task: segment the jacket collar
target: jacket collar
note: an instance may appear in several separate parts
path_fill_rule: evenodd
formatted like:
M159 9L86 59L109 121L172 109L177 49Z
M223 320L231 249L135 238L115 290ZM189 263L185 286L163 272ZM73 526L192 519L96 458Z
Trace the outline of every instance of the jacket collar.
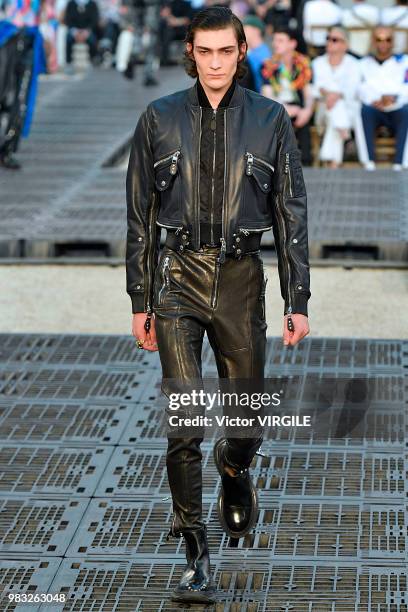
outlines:
M235 85L234 89L233 87L234 81L230 88L226 93L222 101L223 106L229 92L233 88L233 93L229 101L225 106L229 108L241 106L243 104L244 96L244 89L238 82L234 77ZM198 85L198 78L192 88L188 89L187 99L190 105L194 107L200 107ZM203 92L205 94L204 89Z

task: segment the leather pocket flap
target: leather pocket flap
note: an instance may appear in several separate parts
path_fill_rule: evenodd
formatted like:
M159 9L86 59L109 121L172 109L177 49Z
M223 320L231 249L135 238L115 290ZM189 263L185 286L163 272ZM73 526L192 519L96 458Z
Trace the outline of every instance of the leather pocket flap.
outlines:
M261 168L258 166L252 165L252 171L251 175L263 193L269 193L273 186L273 173L266 168Z
M167 189L170 185L175 175L170 172L171 168L171 163L158 167L155 171L155 185L158 191L163 191Z

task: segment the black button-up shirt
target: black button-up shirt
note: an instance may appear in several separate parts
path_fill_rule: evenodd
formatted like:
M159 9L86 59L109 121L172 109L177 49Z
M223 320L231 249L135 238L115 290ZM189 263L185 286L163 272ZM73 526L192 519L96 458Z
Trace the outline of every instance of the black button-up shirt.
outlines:
M213 110L206 94L198 78L197 81L197 91L200 105L202 109L200 152L200 231L201 243L218 244L222 233L222 213L224 186L224 154L225 150L224 135L225 109L229 104L234 92L236 81L234 77L232 83L223 97L217 109Z

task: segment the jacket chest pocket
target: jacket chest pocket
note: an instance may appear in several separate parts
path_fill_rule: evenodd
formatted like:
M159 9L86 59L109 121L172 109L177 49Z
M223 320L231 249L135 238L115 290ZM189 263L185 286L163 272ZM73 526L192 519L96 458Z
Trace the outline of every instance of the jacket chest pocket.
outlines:
M271 208L269 205L269 196L273 187L274 169L273 165L252 153L246 151L245 158L245 170L243 179L244 219L250 221L267 221L271 214Z
M181 150L178 149L157 160L154 164L154 174L155 186L160 195L161 207L165 216L171 217L178 214L180 209L180 196L181 192L180 185L180 164Z

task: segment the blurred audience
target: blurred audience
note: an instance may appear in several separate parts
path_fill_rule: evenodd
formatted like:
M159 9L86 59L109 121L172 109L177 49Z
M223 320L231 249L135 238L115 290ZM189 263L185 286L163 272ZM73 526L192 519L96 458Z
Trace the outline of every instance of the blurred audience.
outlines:
M315 122L317 126L324 129L324 133L320 150L320 160L328 163L330 167L335 168L339 167L343 160L344 143L351 138L351 128L355 131L357 144L363 142L362 124L359 111L358 90L360 79L360 68L359 61L348 53L348 44L347 31L340 26L334 26L329 29L327 37L326 53L312 60L313 80L313 93L317 103Z
M254 85L254 90L260 93L263 81L261 73L262 64L265 59L270 58L272 54L270 46L264 42L265 24L261 19L255 15L246 15L243 21L245 34L248 46L247 57L248 64L252 77Z
M66 7L64 20L67 27L66 52L67 73L72 72L71 63L72 65L72 53L74 43L85 43L88 45L91 61L95 62L97 54L97 30L99 22L99 11L97 3L93 0L69 0Z
M152 0L0 0L0 19L6 19L19 27L39 26L47 61L47 72L51 74L65 68L68 75L73 73L73 48L76 43L87 44L92 65L109 68L113 66L127 78L133 78L136 63L143 63L143 85L158 85L157 74L159 67L173 66L183 59L172 58L172 41L183 42L189 25L196 12L207 6L222 4L229 7L243 22L248 48L246 60L247 72L240 80L241 85L283 103L291 117L304 165L312 165L311 130L322 137L319 153L319 160L335 169L343 163L344 154L354 139L359 161L369 170L375 169L375 142L379 126L385 126L396 138L395 170L408 167L407 127L408 123L408 65L407 44L408 22L408 0L396 0L395 5L380 9L370 3L375 0L353 0L351 7L345 8L340 0Z
M404 159L404 154L408 125L408 55L393 55L393 33L391 28L380 26L373 31L373 43L374 53L361 60L362 81L359 87L359 93L362 104L362 116L364 131L368 152L367 170L375 170L375 139L377 126L386 126L395 134L396 146L394 170L399 170L407 165Z
M314 49L317 54L324 53L325 49L327 30L330 26L341 23L342 17L342 9L331 0L310 0L305 3L303 13L303 36L307 44Z
M381 25L389 26L395 28L399 28L407 30L407 32L395 32L394 39L394 53L406 53L408 50L408 35L407 37L408 28L408 0L396 0L395 6L382 8L380 21Z
M354 0L353 6L349 9L344 9L342 17L342 25L346 28L351 30L349 33L349 50L357 56L361 57L367 54L370 50L371 38L371 32L373 27L379 24L380 18L380 11L376 6L372 5L364 0ZM353 31L354 27L357 30Z
M108 67L112 64L112 56L116 51L117 43L120 32L120 25L121 17L120 12L121 4L121 0L98 0L100 12L100 20L98 26L98 42L99 50L103 60L104 65Z
M312 164L310 127L310 121L313 114L314 102L310 83L312 74L310 60L304 55L296 51L297 41L295 32L289 28L282 28L275 31L273 39L273 56L263 62L261 72L263 83L261 90L262 94L283 104L291 118L302 155L302 163L307 166Z
M191 4L188 0L165 0L160 11L161 20L159 26L160 54L160 65L163 66L173 65L178 62L172 61L169 56L169 49L170 43L174 40L184 40L187 32L187 28L194 14Z

